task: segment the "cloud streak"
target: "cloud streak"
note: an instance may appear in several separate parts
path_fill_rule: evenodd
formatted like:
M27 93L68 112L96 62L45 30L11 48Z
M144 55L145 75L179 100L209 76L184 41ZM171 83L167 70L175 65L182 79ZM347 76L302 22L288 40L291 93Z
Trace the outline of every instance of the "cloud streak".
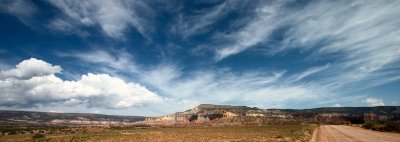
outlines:
M191 36L207 32L209 31L211 26L210 25L214 24L224 16L230 12L233 8L239 4L239 2L227 1L226 1L222 3L217 5L210 8L198 10L191 10L191 13L196 13L193 15L189 15L179 14L176 18L175 22L177 22L172 25L171 32L180 35L184 39Z
M145 17L144 19L138 12L140 11L149 14L151 13L150 9L141 1L123 1L125 0L118 1L96 0L81 1L55 0L50 0L49 2L60 10L62 13L59 17L50 22L49 27L52 29L63 32L76 33L82 33L85 28L90 27L94 27L99 26L103 32L106 36L111 37L115 39L124 39L126 30L132 27L139 31L142 35L146 37L149 31L148 27L144 25L150 24Z
M0 5L0 13L7 13L14 16L20 20L23 23L29 26L30 26L33 19L32 18L36 13L37 12L37 8L35 4L34 5L31 1L21 0L4 0Z
M220 40L234 41L216 48L216 57L217 61L221 60L252 48L263 48L267 56L273 56L282 52L297 49L311 54L310 59L315 60L323 59L329 57L333 57L338 59L320 73L332 76L330 77L324 77L320 83L330 85L330 88L338 88L367 81L375 82L366 88L383 84L393 81L392 76L398 76L398 70L388 69L393 65L400 63L400 39L396 36L400 34L400 21L398 17L400 13L400 2L387 0L389 1L353 1L349 3L345 1L319 1L305 4L295 7L288 1L275 1L263 4L256 10L256 18L249 20L247 25L235 32L218 35L217 39ZM276 40L276 33L280 33L280 40ZM303 77L308 76L306 71ZM298 79L302 79L301 74Z
M242 73L235 73L229 70L221 70L217 69L213 70L199 70L185 75L180 69L173 65L162 65L143 74L142 75L144 82L151 84L160 90L160 93L164 94L172 98L187 100L195 100L200 103L233 104L237 104L266 107L287 107L291 100L296 100L299 102L304 102L308 100L312 100L321 99L315 95L325 90L320 89L316 86L304 84L296 84L289 82L287 77L284 77L285 71L267 71L263 73L258 71Z

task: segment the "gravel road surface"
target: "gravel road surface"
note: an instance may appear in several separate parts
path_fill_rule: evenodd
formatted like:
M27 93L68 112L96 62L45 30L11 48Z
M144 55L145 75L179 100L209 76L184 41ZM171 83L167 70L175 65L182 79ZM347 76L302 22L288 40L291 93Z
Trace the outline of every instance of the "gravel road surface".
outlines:
M365 129L351 126L337 125L321 125L314 133L311 142L400 142L400 134L397 133L379 132Z

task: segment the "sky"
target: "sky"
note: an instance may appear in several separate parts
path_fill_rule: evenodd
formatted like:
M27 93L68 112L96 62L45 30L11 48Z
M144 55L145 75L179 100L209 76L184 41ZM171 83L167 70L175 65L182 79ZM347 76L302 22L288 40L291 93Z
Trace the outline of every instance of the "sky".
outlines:
M186 110L203 103L212 104L241 105L263 108L286 108L297 109L325 107L400 105L400 0L357 0L351 1L339 0L335 1L327 0L227 0L176 1L154 0L87 0L83 1L61 0L1 0L0 5L0 109L11 110L94 113L121 115L157 116Z

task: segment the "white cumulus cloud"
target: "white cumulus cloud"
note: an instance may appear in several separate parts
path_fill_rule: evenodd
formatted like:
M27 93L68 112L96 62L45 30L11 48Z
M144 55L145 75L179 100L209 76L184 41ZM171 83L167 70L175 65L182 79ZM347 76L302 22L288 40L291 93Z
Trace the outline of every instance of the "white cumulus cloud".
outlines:
M80 80L72 81L63 80L55 75L55 73L60 73L62 67L58 66L54 66L44 61L33 58L20 62L14 69L2 71L0 75L0 106L28 108L31 107L39 107L45 105L63 105L68 106L82 104L89 107L110 108L125 108L148 105L149 104L161 102L163 99L159 96L140 84L130 82L126 82L122 79L105 74L95 74L89 73L86 75L82 75Z
M50 75L55 73L59 73L62 70L60 66L53 66L50 64L41 60L36 59L34 58L30 58L32 59L25 60L18 64L14 69L3 71L1 71L1 77L4 78L17 78L28 79L33 77L36 76Z
M371 97L367 98L364 100L361 101L369 105L370 106L384 106L385 105L382 99L375 98Z
M334 104L333 107L342 107L342 105L340 104Z

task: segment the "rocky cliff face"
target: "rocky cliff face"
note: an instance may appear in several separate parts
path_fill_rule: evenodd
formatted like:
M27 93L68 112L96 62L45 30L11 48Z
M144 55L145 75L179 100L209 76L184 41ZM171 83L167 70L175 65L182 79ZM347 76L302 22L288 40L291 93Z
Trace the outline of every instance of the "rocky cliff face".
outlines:
M320 108L299 110L289 109L262 109L243 106L217 105L207 104L202 104L194 108L173 114L156 117L150 117L138 123L150 125L159 125L194 124L217 123L222 123L227 124L226 121L233 122L257 124L254 121L260 122L260 124L267 124L277 119L284 122L291 121L299 121L303 122L305 121L325 123L335 124L342 123L362 123L365 121L377 121L400 120L400 107L398 106L363 107L340 107Z
M215 121L216 120L233 118L249 116L252 117L270 117L287 118L291 118L291 115L276 109L261 109L253 107L241 106L219 105L206 104L202 104L194 108L187 110L183 112L178 112L174 114L166 115L158 117L150 117L146 119L143 123L151 125L160 125L183 124L198 124Z

